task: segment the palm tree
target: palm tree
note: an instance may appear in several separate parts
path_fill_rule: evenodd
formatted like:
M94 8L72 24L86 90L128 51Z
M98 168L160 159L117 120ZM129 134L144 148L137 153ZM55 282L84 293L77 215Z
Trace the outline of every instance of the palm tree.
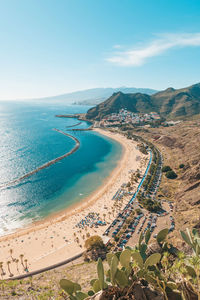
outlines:
M15 260L16 264L16 268L19 274L18 262L19 264L19 259L17 259Z
M3 266L3 262L0 262L1 276L4 277L2 276L6 274L4 271Z
M22 254L20 254L20 258L22 266L24 267L23 259L24 255Z
M0 262L0 268L2 271L3 266L3 262Z
M11 272L10 267L10 263L12 262L8 261L7 260L7 264L9 275L11 278L13 275Z
M113 217L114 217L114 214L115 208L112 208L112 212L110 212L110 217L112 213Z
M104 219L104 223L105 221L106 214L104 213L103 215Z
M28 260L26 259L23 261L25 262L25 266L24 270L28 272L28 265L27 264Z
M12 253L13 255L13 249L10 249L10 251L9 249L10 255L13 261Z

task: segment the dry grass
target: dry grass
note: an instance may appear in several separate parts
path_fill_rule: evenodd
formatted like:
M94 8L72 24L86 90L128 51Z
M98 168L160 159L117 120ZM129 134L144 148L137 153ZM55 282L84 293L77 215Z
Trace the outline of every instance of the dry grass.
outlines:
M0 287L0 299L3 300L12 299L29 300L53 300L64 299L63 292L60 288L59 283L60 279L65 278L77 282L81 285L83 291L87 292L90 288L90 282L92 278L97 278L96 266L96 262L86 263L79 259L79 263L73 264L60 268L37 275L27 279L15 281L9 281L1 282Z

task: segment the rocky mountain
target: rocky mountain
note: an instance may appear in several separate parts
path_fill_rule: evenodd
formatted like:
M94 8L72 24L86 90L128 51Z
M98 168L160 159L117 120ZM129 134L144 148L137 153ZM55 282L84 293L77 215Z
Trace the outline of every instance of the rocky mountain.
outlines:
M114 112L118 112L121 108L125 108L133 112L142 113L154 111L159 113L161 116L169 118L179 118L190 117L197 114L200 114L200 83L186 88L178 89L169 88L163 91L156 93L152 95L148 95L143 93L129 93L127 94L120 92L115 93L105 101L101 103L95 107L89 110L86 116L89 119L96 119L98 120L104 116Z

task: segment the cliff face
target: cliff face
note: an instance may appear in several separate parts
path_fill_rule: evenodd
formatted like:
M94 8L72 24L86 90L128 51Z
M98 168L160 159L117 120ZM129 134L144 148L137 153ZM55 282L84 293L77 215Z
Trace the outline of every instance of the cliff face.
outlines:
M144 113L154 111L158 112L161 116L169 118L179 118L190 117L197 114L200 114L200 84L198 84L185 88L176 90L172 88L169 88L165 90L152 95L149 95L141 93L130 94L125 94L121 92L115 93L109 98L95 107L90 109L86 114L86 118L99 120L103 117L107 115L112 113L116 113L123 108L136 113Z

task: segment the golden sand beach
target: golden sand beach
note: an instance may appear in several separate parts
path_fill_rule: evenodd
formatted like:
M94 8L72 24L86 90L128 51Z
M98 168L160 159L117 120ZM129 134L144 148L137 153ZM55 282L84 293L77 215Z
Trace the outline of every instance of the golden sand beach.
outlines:
M130 179L130 171L135 171L139 168L142 175L145 171L147 163L143 154L136 148L137 143L117 133L114 133L100 129L94 129L98 132L121 143L123 150L122 158L117 166L111 173L109 177L105 179L104 184L91 195L82 201L58 213L52 215L44 219L14 233L0 238L0 261L3 262L3 268L5 272L4 278L8 278L10 273L14 276L25 273L26 265L29 272L58 263L84 251L84 243L89 235L102 235L105 230L116 216L115 212L113 212L113 202L112 198L120 187ZM100 217L107 222L108 226L101 226L92 228L88 227L83 229L77 228L76 224L82 220L87 214L92 212L99 213ZM10 260L9 266L6 264Z

